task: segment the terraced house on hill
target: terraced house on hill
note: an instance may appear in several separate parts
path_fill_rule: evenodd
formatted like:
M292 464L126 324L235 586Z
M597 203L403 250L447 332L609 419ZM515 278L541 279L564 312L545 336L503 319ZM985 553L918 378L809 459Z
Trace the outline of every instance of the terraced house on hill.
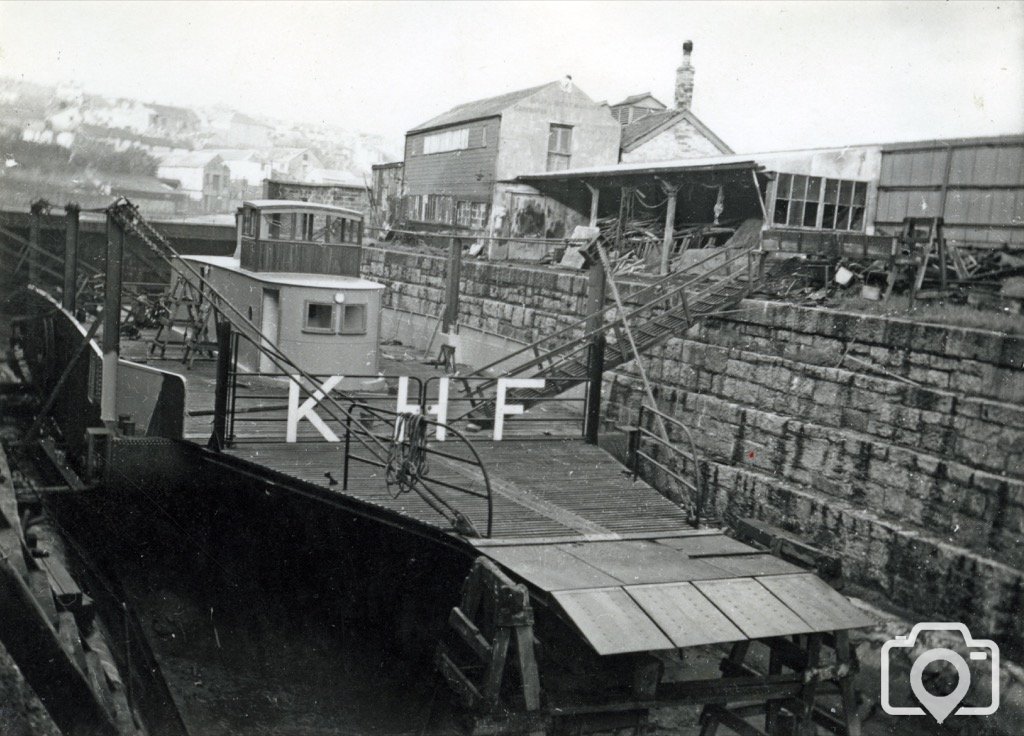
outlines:
M606 106L595 102L568 79L464 104L456 107L408 131L406 135L403 210L405 223L415 227L463 228L478 231L491 228L505 235L539 235L562 237L567 226L556 213L536 212L520 198L536 198L535 189L510 181L523 172L565 169L617 163L621 128ZM553 223L543 233L535 232L537 222ZM517 212L516 222L512 222L507 213Z

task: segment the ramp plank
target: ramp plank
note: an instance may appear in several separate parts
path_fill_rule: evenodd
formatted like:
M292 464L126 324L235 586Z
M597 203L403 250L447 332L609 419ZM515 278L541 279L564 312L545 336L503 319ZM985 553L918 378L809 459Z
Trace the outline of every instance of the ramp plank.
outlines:
M853 606L844 596L813 574L806 573L795 575L781 575L758 578L758 581L784 603L797 612L802 619L819 631L831 631L871 626L876 623L870 616Z
M619 581L556 546L550 545L530 545L528 546L484 548L482 552L518 576L546 591L590 588L613 587L618 585Z
M754 577L770 575L785 574L806 573L804 569L769 554L758 554L745 556L722 556L710 557L701 559L728 573L721 577Z
M693 584L747 636L752 639L812 632L816 630L756 580L752 578L738 578L734 579L699 581Z
M721 534L702 536L666 538L657 538L658 543L675 549L689 557L703 557L719 555L730 555L755 554L759 551L748 545Z
M647 541L614 541L607 542L559 545L562 549L625 584L680 582L727 577L729 573L702 560L691 559L668 547Z
M553 596L583 635L599 655L605 655L674 649L674 645L637 604L621 587L554 592Z
M746 636L706 597L692 583L668 583L625 587L626 591L672 641L679 648L745 640Z

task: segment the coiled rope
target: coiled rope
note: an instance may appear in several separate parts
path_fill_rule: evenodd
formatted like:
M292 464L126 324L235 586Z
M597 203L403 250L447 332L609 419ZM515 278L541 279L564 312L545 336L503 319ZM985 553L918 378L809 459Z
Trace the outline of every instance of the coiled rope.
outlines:
M396 485L395 497L412 489L415 482L426 475L428 470L427 459L427 424L422 415L411 413L402 413L397 416L391 443L388 452L385 479L389 489Z

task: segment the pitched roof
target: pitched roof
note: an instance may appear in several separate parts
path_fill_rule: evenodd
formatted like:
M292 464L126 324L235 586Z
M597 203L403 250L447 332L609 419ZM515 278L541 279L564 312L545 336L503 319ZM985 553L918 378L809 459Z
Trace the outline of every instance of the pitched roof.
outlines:
M214 161L221 162L222 160L215 151L205 150L198 151L180 152L173 152L165 155L159 156L159 165L161 169L166 168L203 168Z
M620 148L626 153L661 132L684 120L688 122L717 147L722 153L729 154L733 153L732 149L690 111L673 109L649 114L624 126L621 133Z
M201 150L206 153L219 155L224 162L235 161L251 161L256 160L257 152L255 149L212 148L211 148L206 148Z
M629 105L640 101L649 98L653 100L660 105L663 110L666 106L649 92L645 92L638 94L632 95L621 101L610 106L616 107Z
M409 130L408 133L413 133L463 122L500 115L502 111L514 104L557 82L553 82L542 85L507 93L493 97L461 104Z

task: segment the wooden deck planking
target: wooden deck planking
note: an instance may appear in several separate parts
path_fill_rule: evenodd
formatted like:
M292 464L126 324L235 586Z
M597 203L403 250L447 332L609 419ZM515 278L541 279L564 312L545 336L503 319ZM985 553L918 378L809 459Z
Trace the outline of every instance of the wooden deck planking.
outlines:
M494 493L494 537L585 536L579 529L561 522L557 514L549 515L535 510L548 504L590 521L612 533L645 532L655 536L659 533L687 528L685 513L642 481L633 482L620 473L621 466L604 451L579 441L525 440L510 439L500 442L488 441L474 442L494 486L501 485L504 491ZM241 445L230 449L229 454L341 494L340 485L330 486L325 472L341 483L343 458L341 445L324 443L292 444L281 443L270 445ZM383 469L353 462L350 466L348 494L444 528L447 524L414 493L396 497L386 488ZM485 501L440 487L437 494L467 515L480 530L486 524ZM592 471L564 478L533 471L538 455L559 457L548 465L565 465L565 455L575 456L582 466L590 466ZM436 458L430 461L430 477L454 483L467 483L467 476L447 470ZM459 450L453 442L431 444L457 456L469 455L464 445Z
M494 442L489 430L465 433L483 461L492 482L494 537L513 537L586 536L590 534L665 533L687 528L686 514L644 482L630 480L623 467L605 451L578 440L579 425L550 430L558 438L524 439L526 433L536 436L540 425L508 418L505 441ZM415 493L396 495L385 486L383 469L351 461L348 490L341 491L344 456L343 443L326 443L309 422L301 422L297 443L284 443L286 409L259 412L258 417L273 421L250 421L254 415L235 414L235 436L230 455L336 493L344 493L408 517L447 529L449 524ZM183 375L186 380L185 438L205 445L212 431L213 416L195 413L212 411L215 389L215 362L198 359L190 370L178 359L161 360L149 357L146 341L124 341L123 356ZM287 383L275 378L239 376L236 407L282 406L287 401ZM477 471L452 460L430 457L428 478L484 490ZM435 485L438 496L466 515L480 531L486 528L486 501ZM417 362L383 358L381 368L387 374L426 377L440 375L436 369ZM467 460L472 455L465 444L452 438L445 443L431 441L429 447ZM573 406L556 402L531 409L531 415L565 416ZM456 416L470 406L453 380L449 413ZM370 429L386 439L392 431L389 423L371 420ZM354 438L351 445L353 454L371 458L371 453ZM376 400L391 410L394 404L393 394ZM340 437L344 431L334 422L328 422ZM250 398L263 393L270 398ZM327 473L338 483L332 486Z

